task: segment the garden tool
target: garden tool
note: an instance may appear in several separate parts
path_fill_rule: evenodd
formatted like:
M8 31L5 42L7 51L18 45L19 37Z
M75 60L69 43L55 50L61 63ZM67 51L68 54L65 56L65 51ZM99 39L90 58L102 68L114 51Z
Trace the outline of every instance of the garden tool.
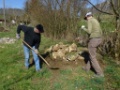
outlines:
M55 70L60 68L56 67L51 67L51 66L41 55L36 53L48 66L50 69L55 69ZM29 47L29 48L35 52L35 50L27 43L23 40L23 43Z

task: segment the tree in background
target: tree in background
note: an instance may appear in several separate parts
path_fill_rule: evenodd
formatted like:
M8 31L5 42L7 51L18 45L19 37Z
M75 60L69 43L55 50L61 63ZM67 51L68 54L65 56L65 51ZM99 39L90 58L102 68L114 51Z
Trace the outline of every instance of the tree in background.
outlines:
M34 25L37 23L42 23L44 26L47 32L46 33L45 32L46 36L52 37L54 39L74 39L72 38L76 37L76 32L78 28L78 22L80 18L80 14L81 15L85 14L86 6L85 7L86 3L84 1L80 0L28 0L26 3L26 12L27 14L30 18L31 23Z

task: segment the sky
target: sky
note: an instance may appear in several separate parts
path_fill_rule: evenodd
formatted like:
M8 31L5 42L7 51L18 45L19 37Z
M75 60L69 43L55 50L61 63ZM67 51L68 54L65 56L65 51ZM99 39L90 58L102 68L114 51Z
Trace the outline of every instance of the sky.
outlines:
M0 0L0 8L3 8L4 6L3 5L3 1L5 1L5 9L6 8L15 8L24 9L25 4L26 0ZM105 1L103 0L89 0L94 4L95 4L99 2L100 1Z
M0 0L0 8L3 8L4 6L3 5L3 1L5 1L5 9L6 8L13 8L24 9L25 4L26 0Z

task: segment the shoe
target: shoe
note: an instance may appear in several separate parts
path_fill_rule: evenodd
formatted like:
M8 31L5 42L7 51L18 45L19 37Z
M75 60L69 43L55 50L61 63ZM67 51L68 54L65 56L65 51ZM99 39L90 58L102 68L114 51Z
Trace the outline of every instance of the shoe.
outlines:
M95 74L94 77L104 77L104 74Z
M25 65L25 69L27 69L27 71L30 67L30 65L26 66Z
M83 70L87 72L90 70L86 69L86 68L87 67L83 66L82 69Z
M42 72L42 69L38 70L35 71L37 72Z
M28 70L30 68L28 67L24 67Z

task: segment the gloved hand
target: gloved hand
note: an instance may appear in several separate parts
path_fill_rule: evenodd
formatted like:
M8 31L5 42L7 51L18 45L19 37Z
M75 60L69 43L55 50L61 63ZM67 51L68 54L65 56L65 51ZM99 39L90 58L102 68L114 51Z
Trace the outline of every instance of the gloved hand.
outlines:
M35 53L38 54L39 54L39 53L38 49L34 49Z
M85 25L82 25L81 28L82 29L84 30L85 29Z
M20 39L20 34L17 34L16 32L16 38L19 39Z

